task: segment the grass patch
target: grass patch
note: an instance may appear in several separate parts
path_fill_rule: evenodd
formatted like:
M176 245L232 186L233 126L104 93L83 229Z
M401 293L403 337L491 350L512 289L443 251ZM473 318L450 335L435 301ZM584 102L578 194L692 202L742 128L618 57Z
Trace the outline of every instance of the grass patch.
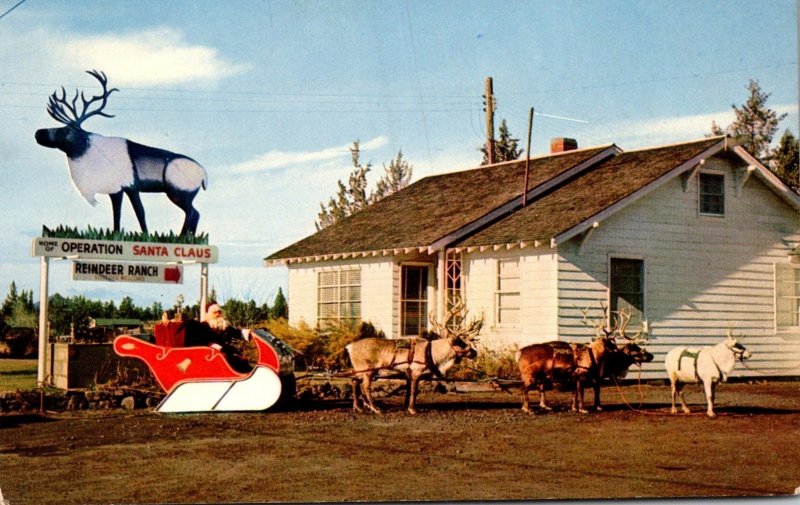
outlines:
M36 387L37 375L37 360L33 359L0 359L0 392L34 389Z
M171 231L167 233L152 232L152 233L117 231L89 226L84 230L68 226L60 225L53 230L43 225L42 236L48 238L118 241L137 242L204 245L208 245L208 235L204 233L196 234L190 233L179 235Z

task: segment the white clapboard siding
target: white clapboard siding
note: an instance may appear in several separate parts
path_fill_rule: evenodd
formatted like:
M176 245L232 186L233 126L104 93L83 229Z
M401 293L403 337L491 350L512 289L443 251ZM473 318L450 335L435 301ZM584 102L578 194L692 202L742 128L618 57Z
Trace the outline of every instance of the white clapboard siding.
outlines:
M485 323L480 335L482 344L494 348L518 346L558 339L557 310L558 302L555 295L557 287L557 256L552 248L532 248L477 252L464 255L464 272L467 306L472 314L484 313ZM496 324L496 300L498 261L509 259L519 261L520 286L520 319L518 324L504 326Z
M590 335L575 307L598 307L600 300L607 301L609 257L643 258L645 275L645 316L650 323L651 337L648 348L655 356L654 362L643 367L644 378L664 377L663 364L665 354L673 347L713 345L723 340L730 326L736 335L745 334L744 344L754 353L749 370L738 364L732 375L800 375L800 337L784 337L775 334L774 295L774 263L788 263L787 253L800 242L800 220L797 213L756 178L752 176L739 194L735 190L731 167L722 159L711 159L704 168L725 174L725 217L702 216L698 213L697 175L691 179L685 192L679 177L603 221L583 245L574 240L559 246L558 288L560 336L566 340L583 341Z
M320 271L359 268L361 272L361 320L371 322L379 331L384 331L388 336L392 332L396 309L389 301L393 299L395 284L394 266L390 258L379 257L347 260L334 263L302 263L289 265L288 301L289 307L289 323L295 327L302 322L314 328L317 323L317 276Z

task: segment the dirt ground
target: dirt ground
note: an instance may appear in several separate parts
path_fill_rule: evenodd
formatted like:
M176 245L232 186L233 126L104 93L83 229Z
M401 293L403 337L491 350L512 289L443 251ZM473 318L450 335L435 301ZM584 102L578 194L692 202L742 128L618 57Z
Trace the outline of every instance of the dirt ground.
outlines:
M582 415L568 412L568 393L551 392L556 410L529 416L520 411L519 397L506 393L424 393L419 400L420 414L415 417L402 412L399 396L378 400L388 410L384 415L352 414L347 401L311 401L292 410L252 414L159 415L148 411L86 411L55 414L9 414L0 416L0 490L10 505L92 503L184 503L368 501L540 500L550 498L610 498L787 495L800 486L800 382L734 383L721 385L717 399L719 418L706 419L703 393L697 386L688 388L687 397L694 414L670 416L668 387L661 385L632 385L604 390L604 412Z

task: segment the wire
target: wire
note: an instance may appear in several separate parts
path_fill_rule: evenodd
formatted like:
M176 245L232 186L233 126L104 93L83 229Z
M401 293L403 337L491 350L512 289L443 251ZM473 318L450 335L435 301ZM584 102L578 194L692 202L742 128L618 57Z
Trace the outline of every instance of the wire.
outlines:
M4 13L0 14L0 19L1 19L7 15L27 0L20 0L19 2L6 11Z

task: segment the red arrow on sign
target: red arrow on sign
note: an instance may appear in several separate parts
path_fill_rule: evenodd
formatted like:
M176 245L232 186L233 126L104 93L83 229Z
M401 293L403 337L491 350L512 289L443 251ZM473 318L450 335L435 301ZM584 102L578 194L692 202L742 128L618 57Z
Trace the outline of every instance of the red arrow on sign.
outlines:
M179 267L175 266L176 267L168 267L164 268L164 280L167 282L173 282L177 283L180 282L181 276L181 271Z

